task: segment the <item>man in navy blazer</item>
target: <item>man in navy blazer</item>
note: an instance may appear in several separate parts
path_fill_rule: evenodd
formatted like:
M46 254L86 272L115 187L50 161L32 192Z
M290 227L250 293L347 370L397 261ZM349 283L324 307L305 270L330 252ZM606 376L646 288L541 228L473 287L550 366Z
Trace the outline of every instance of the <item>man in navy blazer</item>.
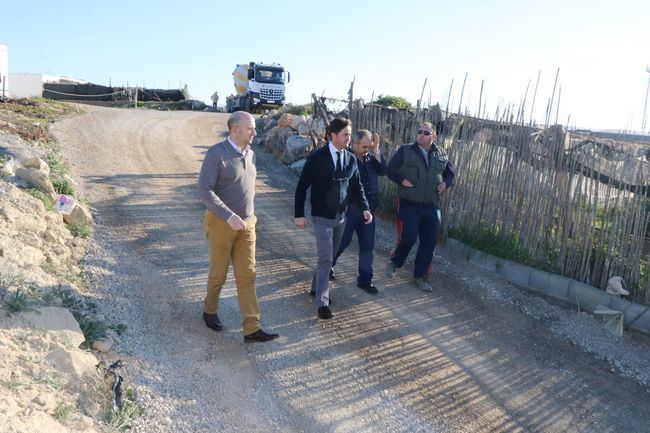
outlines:
M329 143L311 154L304 165L295 193L295 223L301 230L307 226L304 209L307 191L311 187L311 195L310 199L313 230L316 239L318 259L312 285L318 317L325 320L333 317L329 304L329 273L332 267L334 255L338 249L345 225L345 214L349 198L361 209L366 224L372 223L372 217L360 178L355 155L346 149L351 137L351 123L348 119L336 118L328 125Z

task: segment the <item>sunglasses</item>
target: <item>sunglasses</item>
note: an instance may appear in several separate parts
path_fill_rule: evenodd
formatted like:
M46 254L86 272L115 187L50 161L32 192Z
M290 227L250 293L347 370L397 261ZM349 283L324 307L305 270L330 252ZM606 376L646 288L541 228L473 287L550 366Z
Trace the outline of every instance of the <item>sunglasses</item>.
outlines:
M433 132L425 130L418 130L417 133L418 135L422 135L429 136L433 134Z

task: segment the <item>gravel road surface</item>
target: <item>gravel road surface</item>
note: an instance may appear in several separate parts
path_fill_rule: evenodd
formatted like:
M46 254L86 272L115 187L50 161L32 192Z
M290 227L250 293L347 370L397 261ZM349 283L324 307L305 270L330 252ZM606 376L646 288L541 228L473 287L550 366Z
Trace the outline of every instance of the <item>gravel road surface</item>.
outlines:
M410 282L410 270L400 270L392 281L382 276L395 235L388 221L381 222L375 264L376 283L381 293L374 297L356 288L356 247L342 257L332 295L335 320L319 322L307 292L316 255L312 232L296 230L293 224L293 190L297 177L260 148L255 148L258 157L257 212L257 285L264 327L282 336L268 344L244 344L232 274L222 294L220 315L227 329L217 334L204 326L200 317L208 267L207 244L202 228L203 209L196 197L196 182L204 151L227 134L226 114L137 110L85 107L86 114L59 122L54 130L97 216L98 227L84 264L91 291L108 320L127 323L128 329L109 357L125 361L127 379L145 410L135 427L140 432L650 432L650 352L647 340L634 335L618 340L604 333L589 316L557 307L524 293L492 275L468 267L464 259L443 253L434 257L434 293L419 292Z

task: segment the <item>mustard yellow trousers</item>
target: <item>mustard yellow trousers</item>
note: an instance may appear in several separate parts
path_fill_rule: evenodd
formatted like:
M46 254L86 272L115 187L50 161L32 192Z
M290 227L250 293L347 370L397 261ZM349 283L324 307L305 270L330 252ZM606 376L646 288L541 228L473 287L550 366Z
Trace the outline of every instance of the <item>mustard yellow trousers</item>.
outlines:
M256 238L255 227L257 219L254 215L246 219L246 229L237 231L233 230L225 221L217 217L211 211L205 211L204 228L209 244L210 267L207 285L207 292L204 304L204 312L208 314L215 314L218 310L220 292L226 279L230 262L232 262L236 284L238 301L242 316L242 323L244 335L253 333L260 329L260 312L255 287L255 260Z

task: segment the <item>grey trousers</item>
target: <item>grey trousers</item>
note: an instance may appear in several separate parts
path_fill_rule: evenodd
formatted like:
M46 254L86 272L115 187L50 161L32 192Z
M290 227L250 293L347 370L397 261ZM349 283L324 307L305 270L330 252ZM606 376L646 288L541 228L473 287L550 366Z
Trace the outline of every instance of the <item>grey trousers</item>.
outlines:
M312 224L317 246L317 263L315 272L312 281L312 288L315 292L315 303L317 307L329 306L329 273L332 267L334 255L338 249L345 227L345 214L336 213L335 219L330 219L314 216L312 218Z

